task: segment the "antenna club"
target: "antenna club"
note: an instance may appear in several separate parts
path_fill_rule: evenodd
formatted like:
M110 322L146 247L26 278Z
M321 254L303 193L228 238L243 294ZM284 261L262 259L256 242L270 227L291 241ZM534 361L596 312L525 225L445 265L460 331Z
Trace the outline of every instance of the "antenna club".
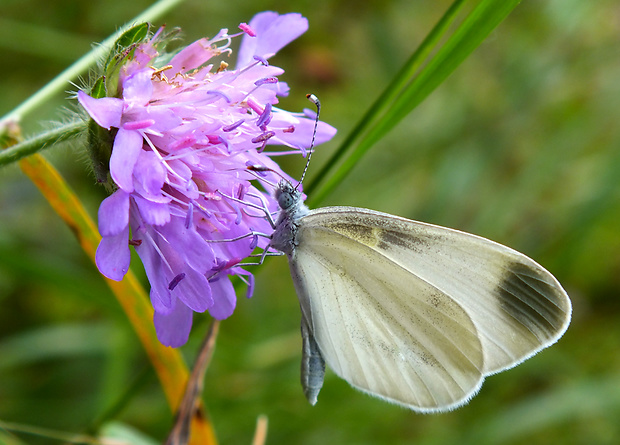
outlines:
M314 103L318 110L319 108L320 110L320 102L317 96L313 94L309 93L311 94L306 94L307 99Z

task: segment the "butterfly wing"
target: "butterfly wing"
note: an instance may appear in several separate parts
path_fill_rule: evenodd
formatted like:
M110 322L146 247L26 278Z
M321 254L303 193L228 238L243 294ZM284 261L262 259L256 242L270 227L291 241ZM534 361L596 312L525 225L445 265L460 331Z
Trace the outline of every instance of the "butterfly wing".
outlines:
M419 411L447 410L462 405L478 391L484 376L513 366L556 341L569 325L571 308L568 296L552 275L532 260L516 251L480 237L369 210L346 207L333 207L313 211L299 220L295 250L290 257L290 264L304 319L328 365L340 376L356 387L374 395Z

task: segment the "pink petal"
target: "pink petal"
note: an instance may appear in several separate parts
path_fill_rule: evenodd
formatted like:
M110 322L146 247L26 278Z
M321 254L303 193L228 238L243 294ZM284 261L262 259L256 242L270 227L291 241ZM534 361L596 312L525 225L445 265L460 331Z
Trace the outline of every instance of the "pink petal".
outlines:
M78 101L91 117L100 126L109 130L112 127L119 128L120 126L124 103L122 99L108 97L97 99L95 99L80 90L77 95Z
M119 234L122 231L127 228L129 221L129 194L119 189L101 202L98 213L98 220L99 232L103 237L107 237Z
M190 268L184 269L185 276L171 292L174 298L175 296L191 309L196 312L203 312L210 308L213 304L213 300L211 286L204 275Z
M315 122L311 119L301 119L296 123L293 124L294 128L294 132L287 132L281 131L289 125L290 120L285 113L275 113L270 126L273 129L279 129L279 131L276 130L276 137L272 138L269 142L274 144L283 143L291 147L300 148L309 148L312 138L312 133L314 129ZM318 145L331 140L338 130L325 122L320 121L317 127L317 131L314 145Z
M161 226L169 222L171 218L169 206L167 203L153 202L142 198L134 194L134 198L144 222L151 225Z
M133 170L142 149L143 141L143 137L139 132L126 130L120 128L115 138L110 163L110 169L111 175L115 183L122 189L130 194L134 189L133 184Z
M171 73L184 73L195 68L199 67L205 63L216 54L214 52L206 38L198 40L187 46L174 56L169 63L172 66Z
M152 151L141 150L136 164L140 167L134 169L134 186L136 191L146 198L152 200L159 202L168 202L169 198L162 196L162 190L166 176L166 172L159 157Z
M107 237L103 237L96 251L96 263L99 270L106 277L116 281L121 281L129 269L130 259L130 251L128 243L129 227L127 226L123 231L116 235Z
M256 37L251 37L246 34L243 38L239 51L237 64L237 68L242 68L250 64L255 62L253 56L258 56L266 59L272 56L283 47L304 33L308 28L308 23L307 19L297 13L292 13L283 15L270 11L265 11L254 16L248 25L256 32Z
M213 306L209 309L209 313L216 319L221 320L229 317L234 311L236 304L236 296L234 288L228 276L223 276L215 281L211 282L212 291L215 296Z
M154 323L158 339L163 345L171 347L180 347L186 343L192 326L192 311L179 301L176 300L172 311L166 314L155 312L154 317Z
M123 82L123 98L128 101L140 105L146 105L150 99L153 93L153 84L151 80L153 69L149 68L135 72L126 78Z

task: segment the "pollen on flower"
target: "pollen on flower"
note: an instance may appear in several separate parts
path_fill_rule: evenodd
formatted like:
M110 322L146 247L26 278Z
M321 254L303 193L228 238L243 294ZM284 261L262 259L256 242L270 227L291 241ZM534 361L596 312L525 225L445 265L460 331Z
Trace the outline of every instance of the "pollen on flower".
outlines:
M168 82L168 80L166 77L164 72L173 68L172 65L166 65L166 66L159 68L155 69L155 70L152 74L152 79L154 80L158 80L166 82Z
M268 140L276 135L273 131L268 131L252 139L251 142L255 143L259 143L268 141Z
M220 65L217 70L217 73L224 71L228 68L229 64L221 60Z
M304 153L312 139L314 121L299 113L294 113L275 107L280 93L289 89L278 80L284 70L267 62L276 52L307 29L307 20L298 14L279 15L270 11L256 15L249 24L240 24L241 33L230 36L225 28L211 39L200 39L170 56L164 53L166 37L162 30L130 51L119 69L118 84L108 90L119 92L117 97L93 98L82 92L77 93L79 102L99 126L109 130L113 139L109 168L115 192L103 201L99 210L99 228L103 238L97 252L97 264L102 274L120 281L130 262L130 246L134 247L143 262L151 287L150 298L155 310L155 329L162 344L178 347L185 343L191 328L193 313L208 311L219 320L230 316L237 303L231 279L238 279L247 284L247 297L251 296L254 288L253 275L243 267L243 260L251 255L255 248L267 249L268 239L255 235L272 233L271 214L278 210L272 185L283 179L292 181L271 158L277 154ZM230 69L227 63L213 58L232 51L229 46L236 37L242 37L236 68ZM333 138L336 129L320 121L316 136L317 144ZM267 144L285 146L285 151L266 151ZM271 26L278 19L279 27ZM285 34L276 29L288 29Z
M256 125L264 131L266 130L266 126L271 120L271 116L272 106L269 102L264 108L263 112L261 113L257 122Z
M222 127L222 131L227 132L233 131L234 130L244 123L246 121L243 119L241 119L232 124Z

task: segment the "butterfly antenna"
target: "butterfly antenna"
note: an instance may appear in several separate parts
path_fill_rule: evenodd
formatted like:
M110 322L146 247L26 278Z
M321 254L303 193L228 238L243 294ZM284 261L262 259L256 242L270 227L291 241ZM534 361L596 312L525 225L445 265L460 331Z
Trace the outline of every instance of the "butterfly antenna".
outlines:
M309 150L307 161L299 182L295 188L296 189L302 184L309 166L310 160L312 155L319 121L320 111L321 106L319 100L317 96L313 94L307 94L306 96L316 107L316 114L313 133L311 143Z

